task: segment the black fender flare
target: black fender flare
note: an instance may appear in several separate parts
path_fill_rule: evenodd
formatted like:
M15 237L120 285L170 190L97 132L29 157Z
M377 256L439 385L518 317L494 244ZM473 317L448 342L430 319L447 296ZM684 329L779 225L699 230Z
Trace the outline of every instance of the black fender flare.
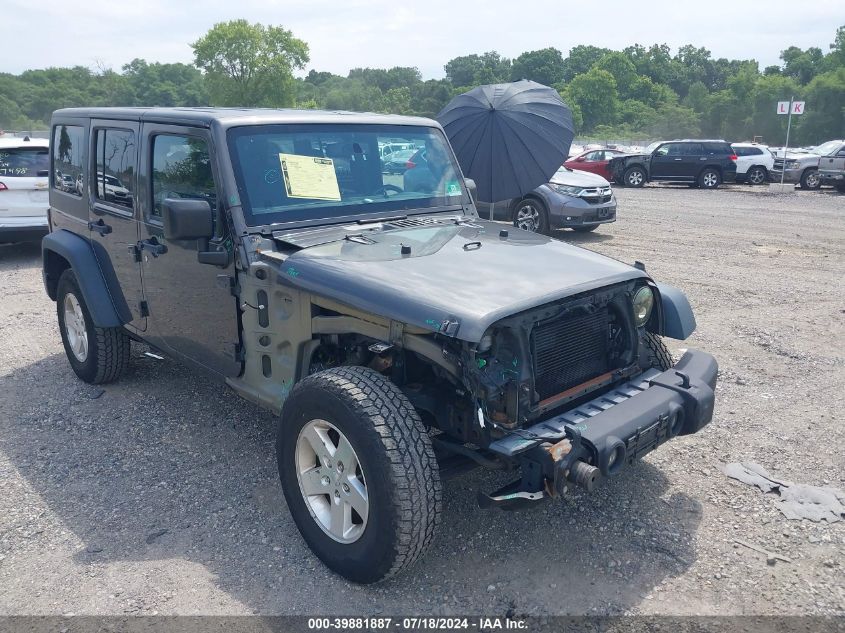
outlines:
M662 317L657 334L679 340L686 340L696 330L696 321L690 304L684 293L679 289L668 284L656 283L660 301L660 312Z
M42 273L46 291L52 300L57 300L57 290L58 278L63 270L68 267L74 271L90 315L96 326L104 328L121 326L133 319L113 270L104 271L101 267L94 249L102 249L102 246L68 230L61 229L50 233L42 239L42 252L43 264ZM110 261L105 251L100 261ZM66 261L67 265L61 263L56 256Z

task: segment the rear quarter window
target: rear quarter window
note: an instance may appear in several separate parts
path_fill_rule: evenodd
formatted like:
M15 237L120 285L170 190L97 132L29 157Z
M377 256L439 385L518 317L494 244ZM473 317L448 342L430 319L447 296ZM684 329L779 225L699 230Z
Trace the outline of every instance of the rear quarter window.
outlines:
M728 144L716 143L704 143L704 149L705 153L709 155L733 155L734 151Z
M85 131L83 127L71 125L56 125L53 132L52 146L54 170L52 177L52 187L56 189L74 196L81 197L84 183L83 172L83 167L85 163Z
M49 173L49 148L35 146L33 147L10 147L0 148L0 177L47 177Z

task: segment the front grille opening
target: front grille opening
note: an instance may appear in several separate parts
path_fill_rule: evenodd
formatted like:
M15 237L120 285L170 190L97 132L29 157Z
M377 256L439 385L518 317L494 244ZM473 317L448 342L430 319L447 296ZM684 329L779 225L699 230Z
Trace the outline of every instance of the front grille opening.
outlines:
M539 323L533 328L531 336L531 347L534 365L535 387L541 401L610 371L610 319L607 306L593 311L579 311L567 314L562 317Z

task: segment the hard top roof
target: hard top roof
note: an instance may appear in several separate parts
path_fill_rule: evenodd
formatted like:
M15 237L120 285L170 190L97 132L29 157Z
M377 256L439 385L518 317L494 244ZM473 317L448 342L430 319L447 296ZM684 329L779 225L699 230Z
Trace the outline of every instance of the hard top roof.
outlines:
M245 108L179 107L85 107L83 108L68 108L57 110L53 113L53 120L67 118L89 118L160 122L168 122L209 127L215 123L228 127L244 125L331 123L396 125L427 126L440 126L434 120L426 118L387 114L312 110Z
M39 147L49 147L49 139L30 137L8 137L4 136L0 138L0 147L5 148L16 148Z

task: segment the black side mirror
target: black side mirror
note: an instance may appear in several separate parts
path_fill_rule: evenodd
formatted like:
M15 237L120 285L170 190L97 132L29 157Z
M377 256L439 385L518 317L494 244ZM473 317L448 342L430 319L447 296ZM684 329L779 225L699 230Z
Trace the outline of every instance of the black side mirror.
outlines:
M470 195L473 202L477 204L477 188L476 184L474 180L466 177L465 181L465 185Z
M162 214L164 226L164 237L169 240L210 239L213 235L213 214L208 202L204 200L188 199L173 199L167 198L162 203Z

